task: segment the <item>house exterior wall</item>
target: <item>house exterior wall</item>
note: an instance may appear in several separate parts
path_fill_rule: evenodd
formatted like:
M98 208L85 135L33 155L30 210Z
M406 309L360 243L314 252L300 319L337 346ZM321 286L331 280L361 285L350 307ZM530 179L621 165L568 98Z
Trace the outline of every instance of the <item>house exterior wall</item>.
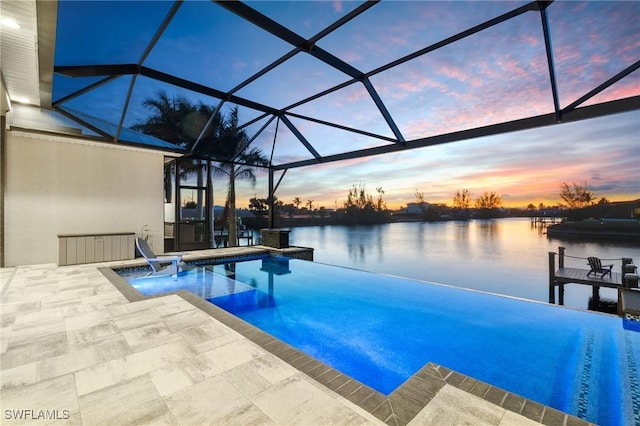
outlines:
M158 152L56 136L25 132L6 131L4 200L5 204L5 266L48 263L57 263L58 234L103 234L125 232L148 235L152 248L158 253L163 253L163 154Z

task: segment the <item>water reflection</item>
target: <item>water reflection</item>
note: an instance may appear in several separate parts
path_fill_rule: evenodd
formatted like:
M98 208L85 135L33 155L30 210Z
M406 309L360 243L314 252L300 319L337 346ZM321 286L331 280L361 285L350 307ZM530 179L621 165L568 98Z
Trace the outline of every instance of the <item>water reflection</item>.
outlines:
M435 223L396 223L377 226L357 227L332 226L292 228L291 243L295 245L313 247L315 260L320 262L492 292L546 302L548 298L548 252L557 252L558 246L564 246L568 255L583 258L594 255L603 258L619 259L623 257L632 257L637 265L640 260L640 247L627 243L603 243L551 240L530 226L530 220L526 218L459 221ZM585 286L568 285L565 294L565 305L586 309L591 290ZM577 258L574 265L569 258L566 267L586 267ZM603 290L602 297L608 299L617 298L617 294ZM621 261L617 261L614 268L621 269Z
M384 258L384 251L385 247L384 226L359 226L357 227L344 227L346 240L346 244L348 252L348 258L352 261L354 265L365 265L371 262L370 255L376 255L380 259Z
M487 221L480 221L475 224L478 230L480 235L485 238L498 238L501 227L498 225L497 220L491 220Z

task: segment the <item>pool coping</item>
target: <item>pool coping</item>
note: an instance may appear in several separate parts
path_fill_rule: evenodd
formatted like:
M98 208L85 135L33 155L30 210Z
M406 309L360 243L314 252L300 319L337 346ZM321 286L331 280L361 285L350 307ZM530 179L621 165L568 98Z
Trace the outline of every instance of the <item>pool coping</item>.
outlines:
M534 421L547 425L586 426L592 423L556 409L507 391L432 362L428 362L417 372L387 396L267 333L187 290L182 290L149 296L145 296L129 284L116 270L130 268L131 264L115 266L97 268L130 303L170 295L177 295L198 309L234 330L243 336L334 392L360 407L388 425L406 426L434 397L447 384ZM198 262L209 259L219 262L225 259L215 256L205 256L197 258ZM229 256L235 259L256 255L252 253L245 256Z

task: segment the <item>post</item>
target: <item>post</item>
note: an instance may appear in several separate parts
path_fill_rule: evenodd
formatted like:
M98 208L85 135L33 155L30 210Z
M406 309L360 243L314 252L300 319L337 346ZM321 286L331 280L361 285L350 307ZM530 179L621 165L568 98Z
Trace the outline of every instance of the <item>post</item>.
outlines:
M549 303L555 304L555 290L554 286L555 282L555 252L548 252L549 262Z
M624 258L623 256L622 261L622 276L624 277L626 273L634 273L636 269L635 265L633 265L633 259L631 258Z
M269 168L268 181L268 228L273 230L274 226L274 204L275 206L274 199L274 170L271 168Z
M562 283L558 285L558 304L560 305L564 305L564 283L563 285Z
M628 288L638 288L639 279L639 275L638 274L630 273L626 273L624 276L623 283L623 287Z
M599 294L600 287L595 285L593 285L592 288L592 297L594 301L595 302L599 302L600 298L600 292Z
M558 248L559 252L559 258L558 267L560 268L564 268L564 267L565 247L560 247Z

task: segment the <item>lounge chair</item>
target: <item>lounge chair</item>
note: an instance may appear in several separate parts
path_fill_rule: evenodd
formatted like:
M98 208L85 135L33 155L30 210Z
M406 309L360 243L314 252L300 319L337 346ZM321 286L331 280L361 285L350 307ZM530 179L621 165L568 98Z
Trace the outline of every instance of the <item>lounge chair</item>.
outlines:
M611 278L611 275L613 264L609 265L602 265L601 260L596 257L588 257L588 264L591 269L587 274L588 277L592 274L600 274L600 278L604 278L604 276L609 275Z
M149 276L161 276L172 275L175 279L184 269L184 264L182 261L182 254L168 255L157 256L152 250L145 239L141 238L136 238L136 246L138 250L145 258L152 270Z

